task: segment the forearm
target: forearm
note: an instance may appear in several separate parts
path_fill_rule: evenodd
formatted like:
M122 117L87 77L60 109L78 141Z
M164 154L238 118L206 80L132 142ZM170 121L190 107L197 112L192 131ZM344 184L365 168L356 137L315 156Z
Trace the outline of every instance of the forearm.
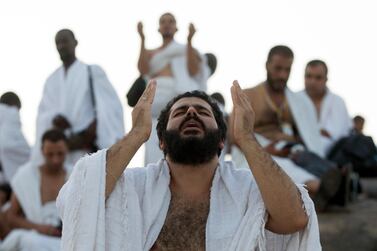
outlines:
M138 63L138 69L141 75L144 75L148 73L149 71L149 62L148 53L146 49L145 48L145 42L143 39L141 42L141 46L139 58Z
M33 223L25 218L21 216L17 215L12 214L14 213L9 213L8 215L9 223L12 229L13 228L18 228L32 230L32 229L36 230L37 228L37 224Z
M187 65L190 76L194 76L195 75L199 72L200 60L195 50L192 46L192 44L190 40L187 45Z
M126 135L123 139L118 142L109 149L108 149L106 157L106 188L105 192L106 198L110 195L114 188L117 181L122 174L129 163L137 151L143 143L143 140L135 133L131 131L130 133Z
M298 189L291 179L271 157L257 142L253 136L241 143L240 147L245 156L259 188L264 202L270 217L266 227L270 230L279 233L288 233L295 232L302 228L306 225L308 218L303 208L300 193Z

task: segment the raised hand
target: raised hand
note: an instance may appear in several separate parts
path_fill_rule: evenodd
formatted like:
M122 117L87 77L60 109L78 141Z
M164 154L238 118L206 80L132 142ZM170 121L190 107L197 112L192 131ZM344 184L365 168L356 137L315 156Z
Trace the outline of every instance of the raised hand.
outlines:
M144 40L145 40L145 36L143 30L143 26L142 22L138 22L137 26L137 30L141 39Z
M196 32L196 30L193 24L194 23L190 23L189 28L188 39L187 37L188 42L191 42L193 37Z
M232 130L233 135L232 136L234 143L242 149L242 145L247 140L253 137L254 130L255 114L247 97L243 92L239 86L238 81L234 81L231 88L231 92L233 104L233 110L231 120L233 131Z
M146 88L143 93L139 99L132 112L132 127L131 132L136 133L144 142L149 139L152 127L152 121L151 108L155 94L156 88L156 80L151 80L148 84Z

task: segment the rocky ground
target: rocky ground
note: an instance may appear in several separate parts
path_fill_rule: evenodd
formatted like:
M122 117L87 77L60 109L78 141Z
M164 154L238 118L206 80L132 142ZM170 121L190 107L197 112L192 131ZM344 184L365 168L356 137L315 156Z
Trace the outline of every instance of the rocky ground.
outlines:
M324 251L377 251L377 178L371 179L362 179L362 184L366 195L359 196L357 200L353 202L346 208L340 208L332 207L325 213L318 214L320 229L322 246Z

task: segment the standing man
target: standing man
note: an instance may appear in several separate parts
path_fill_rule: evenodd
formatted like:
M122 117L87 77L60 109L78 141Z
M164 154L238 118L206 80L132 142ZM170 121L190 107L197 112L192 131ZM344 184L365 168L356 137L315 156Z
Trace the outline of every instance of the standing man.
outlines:
M82 156L86 153L108 147L124 136L124 132L123 111L121 103L114 89L102 68L96 65L88 65L77 59L75 51L78 43L72 31L67 29L63 29L58 32L55 37L56 47L62 61L63 65L56 70L46 81L44 88L43 96L39 106L37 121L37 133L36 142L40 142L41 136L45 131L51 128L55 128L65 132L68 137L69 154L66 159L73 164ZM40 145L36 144L33 151L33 158L40 162Z
M321 140L327 154L332 146L340 139L350 134L352 127L352 122L344 101L341 97L333 93L327 86L327 82L328 68L325 62L318 60L312 60L307 65L305 71L305 90L301 92L305 96L310 99L316 111L320 127Z
M151 50L145 49L145 36L143 30L143 26L141 22L138 23L138 30L141 40L141 49L138 64L139 73L147 80L153 78L157 81L156 99L152 107L153 127L153 131L157 122L157 117L168 101L177 95L187 91L198 90L206 91L207 87L207 80L210 75L210 70L208 66L206 57L200 54L192 45L192 40L196 32L194 25L190 23L189 32L186 45L176 42L174 38L177 29L175 17L170 13L165 13L160 17L158 30L162 37L162 45L158 48ZM160 151L156 132L152 131L152 136L146 144L145 163L157 162L162 156Z

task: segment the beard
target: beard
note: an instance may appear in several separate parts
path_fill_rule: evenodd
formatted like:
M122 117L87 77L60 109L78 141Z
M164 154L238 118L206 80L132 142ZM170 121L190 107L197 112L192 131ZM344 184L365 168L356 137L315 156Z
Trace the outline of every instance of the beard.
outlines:
M269 73L267 73L267 82L272 89L273 91L280 92L284 91L287 85L287 79L273 79Z
M181 137L179 130L168 130L164 133L163 140L165 144L165 148L163 149L165 156L169 156L173 162L182 164L186 164L195 165L207 163L220 152L219 145L222 139L221 138L220 132L217 128L216 130L206 130L203 137L191 136Z

